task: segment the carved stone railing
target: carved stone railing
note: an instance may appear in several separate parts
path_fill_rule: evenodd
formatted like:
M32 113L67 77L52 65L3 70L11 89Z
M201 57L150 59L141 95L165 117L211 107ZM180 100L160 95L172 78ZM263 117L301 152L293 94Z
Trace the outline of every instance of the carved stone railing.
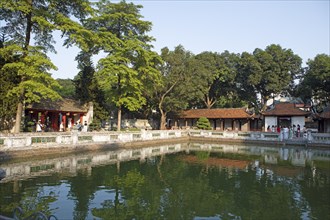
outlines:
M20 150L24 150L46 148L51 148L53 149L59 147L73 148L90 144L97 145L119 143L129 143L145 141L153 141L172 140L193 137L209 139L230 139L252 141L262 141L281 142L289 144L295 143L304 144L321 144L330 145L330 133L316 133L306 132L303 136L298 138L284 139L284 134L272 132L236 132L228 131L206 130L142 130L139 132L80 132L76 131L71 133L65 132L28 133L22 133L14 135L10 134L8 135L0 134L0 152Z

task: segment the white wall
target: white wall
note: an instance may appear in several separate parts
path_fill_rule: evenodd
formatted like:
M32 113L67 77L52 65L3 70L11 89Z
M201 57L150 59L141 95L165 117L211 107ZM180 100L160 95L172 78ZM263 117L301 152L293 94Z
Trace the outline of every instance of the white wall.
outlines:
M267 131L267 127L270 126L271 128L274 124L274 126L276 125L277 127L277 117L275 116L265 116L265 124L264 128L266 132Z
M294 125L298 126L297 125L299 124L301 129L302 130L305 124L305 117L303 116L292 116L291 119L291 126Z

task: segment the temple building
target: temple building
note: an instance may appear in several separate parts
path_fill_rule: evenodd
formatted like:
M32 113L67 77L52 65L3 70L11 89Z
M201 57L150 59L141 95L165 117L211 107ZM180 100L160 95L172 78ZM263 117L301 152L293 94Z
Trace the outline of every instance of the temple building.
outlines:
M210 122L213 130L228 131L253 131L261 129L261 121L258 116L249 112L244 108L218 108L214 109L192 109L183 111L179 118L174 122L174 128L191 128L195 127L198 119L202 117L206 117Z
M25 122L35 123L40 120L43 125L45 125L45 131L60 131L60 124L63 123L63 131L70 131L76 123L81 123L83 126L85 123L89 124L92 122L93 114L93 103L81 104L77 101L70 99L63 99L57 101L43 100L39 103L35 103L28 105L25 109Z
M330 106L327 106L322 112L317 114L316 117L318 120L318 126L319 132L324 133L330 133Z
M286 102L280 102L273 105L268 109L261 114L264 116L264 131L267 131L267 127L278 126L284 127L285 126L287 127L295 125L295 126L300 125L301 129L305 126L305 118L307 118L307 116L311 114L309 107L304 105L305 104L301 104Z

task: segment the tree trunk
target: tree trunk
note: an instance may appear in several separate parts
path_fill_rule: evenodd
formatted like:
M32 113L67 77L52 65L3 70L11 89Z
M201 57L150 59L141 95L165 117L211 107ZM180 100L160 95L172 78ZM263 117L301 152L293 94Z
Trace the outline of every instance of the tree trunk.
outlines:
M205 95L204 103L205 103L207 109L211 109L211 107L215 104L215 100L211 98L207 95Z
M20 131L21 126L21 122L23 110L23 102L24 101L20 100L17 106L16 117L14 129L13 133L19 133Z
M264 96L266 97L262 97L263 103L261 111L263 112L263 111L267 110L267 102L269 98L269 96Z
M163 101L165 96L165 94L162 96L161 96L158 106L158 108L160 112L161 116L160 121L160 130L166 130L166 113L162 108Z
M118 110L117 119L118 117L117 122L117 131L120 131L121 129L121 107L119 107Z
M165 112L162 110L160 110L161 115L160 126L160 130L166 130L166 112Z
M32 12L30 11L26 16L26 23L25 38L23 58L27 56L28 52L28 48L30 44L32 28ZM25 92L23 88L20 94L19 101L17 107L15 125L13 133L18 133L20 132L23 109L24 99ZM32 0L29 0L28 3L32 11L33 4ZM26 80L24 76L23 76L20 83L24 82Z

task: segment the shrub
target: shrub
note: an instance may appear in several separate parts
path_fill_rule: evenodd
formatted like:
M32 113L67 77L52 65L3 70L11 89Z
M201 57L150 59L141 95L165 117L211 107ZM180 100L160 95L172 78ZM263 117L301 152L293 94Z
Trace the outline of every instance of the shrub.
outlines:
M97 131L101 130L101 123L96 121L94 123L93 121L90 125L89 123L88 130L89 131Z
M211 126L209 121L206 117L202 117L198 119L197 123L197 127L198 129L207 130L211 130Z

